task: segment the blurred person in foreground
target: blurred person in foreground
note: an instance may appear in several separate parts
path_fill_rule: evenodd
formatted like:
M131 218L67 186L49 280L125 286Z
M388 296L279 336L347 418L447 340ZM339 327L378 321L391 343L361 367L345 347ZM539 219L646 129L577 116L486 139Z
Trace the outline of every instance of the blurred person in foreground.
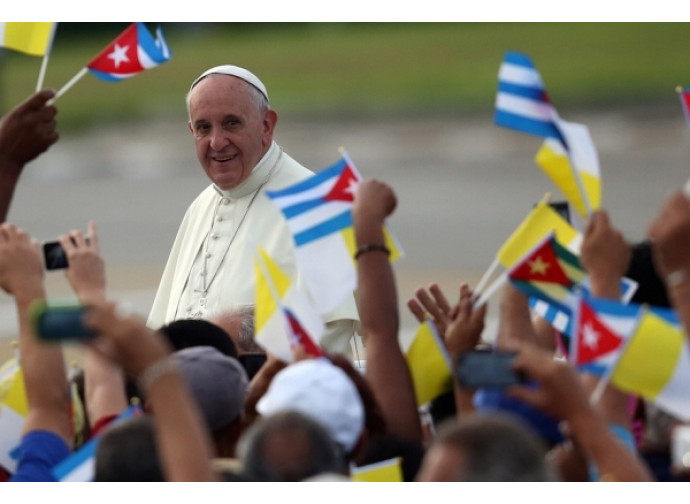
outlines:
M54 97L54 92L50 90L42 90L33 94L0 119L0 222L5 222L9 210L11 201L17 184L26 164L33 160L46 150L57 141L59 136L57 131L55 117L58 110L52 105L48 105L48 101Z

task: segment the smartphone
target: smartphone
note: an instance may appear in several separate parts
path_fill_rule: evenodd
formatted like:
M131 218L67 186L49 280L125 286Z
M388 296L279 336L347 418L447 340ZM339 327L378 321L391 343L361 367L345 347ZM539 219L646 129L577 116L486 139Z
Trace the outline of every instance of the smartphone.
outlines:
M46 270L52 270L63 269L68 267L68 261L64 249L59 241L54 241L52 242L47 242L43 244L43 252Z
M67 257L63 247L59 241L51 241L43 244L43 251L45 266L47 270L65 269L69 266ZM85 236L85 242L89 244L89 236ZM76 242L72 238L72 241L76 246Z
M49 305L45 300L35 302L31 307L30 314L33 326L36 334L41 340L48 341L61 341L65 340L84 341L95 338L96 333L84 325L83 320L83 316L85 312L85 307L77 304L69 305Z
M476 350L462 354L457 361L456 370L456 378L461 386L468 388L495 387L504 387L526 382L524 375L512 369L516 353L491 350Z

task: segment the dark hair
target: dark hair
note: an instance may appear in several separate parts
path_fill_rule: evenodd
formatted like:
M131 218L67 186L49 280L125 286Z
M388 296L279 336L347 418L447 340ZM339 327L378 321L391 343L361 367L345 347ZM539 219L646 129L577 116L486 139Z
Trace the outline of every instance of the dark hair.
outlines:
M513 482L554 481L553 475L545 459L547 448L540 438L519 419L513 415L498 413L483 413L446 421L440 426L432 447L438 445L457 449L462 453L466 463L457 468L455 481L494 482Z
M167 338L174 350L180 350L186 348L197 346L212 346L224 354L231 357L236 358L238 354L236 348L229 335L223 328L209 321L200 319L179 319L162 326L159 330Z
M631 299L632 302L640 304L647 304L662 307L670 307L670 303L665 285L663 281L656 271L653 259L652 245L650 241L647 240L631 245L632 254L632 258L625 276L637 281L639 285L637 290Z
M320 423L297 411L290 410L276 413L261 418L246 431L240 440L237 452L243 468L243 476L252 481L280 481L287 482L300 481L324 473L347 474L346 458L329 433Z
M102 435L96 451L95 476L95 481L120 482L161 482L165 481L159 461L156 445L153 420L148 414L128 419L107 428Z

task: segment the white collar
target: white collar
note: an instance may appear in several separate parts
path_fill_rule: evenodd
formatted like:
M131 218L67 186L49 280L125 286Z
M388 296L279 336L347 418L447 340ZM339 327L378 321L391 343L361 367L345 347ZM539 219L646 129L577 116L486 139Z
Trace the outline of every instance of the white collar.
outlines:
M223 190L213 184L214 188L221 196L232 199L239 199L252 193L258 189L262 184L275 164L277 156L280 154L281 150L273 140L271 145L265 154L253 169L249 177L238 186L229 190Z

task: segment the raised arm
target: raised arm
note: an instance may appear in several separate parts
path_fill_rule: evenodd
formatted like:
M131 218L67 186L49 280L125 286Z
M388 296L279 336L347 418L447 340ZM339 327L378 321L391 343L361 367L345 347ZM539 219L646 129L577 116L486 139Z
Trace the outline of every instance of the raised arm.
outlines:
M664 280L671 303L681 319L686 335L690 335L690 203L682 191L678 190L671 194L663 204L658 213L651 222L648 229L648 235L652 242L652 253L656 269Z
M79 231L73 231L67 235L63 235L58 238L68 259L68 267L65 271L65 275L80 301L84 305L102 302L106 300L106 277L104 260L100 254L99 239L95 223L91 220L88 224L88 238ZM87 346L84 351L84 385L88 418L92 428L100 419L117 416L127 408L127 400L124 375L120 367L109 361Z
M5 222L16 185L26 164L48 149L58 138L55 120L57 109L47 103L55 94L50 90L44 90L35 93L17 106L0 120L0 222Z
M472 351L479 344L484 327L487 306L486 302L476 309L474 305L475 296L467 284L461 284L458 305L450 312L450 319L444 335L444 341L454 369L460 355L465 352ZM457 379L453 379L457 417L463 417L475 411L473 402L474 390L461 387Z
M510 347L518 352L514 365L515 369L524 373L531 379L537 381L537 386L511 386L506 392L561 420L565 421L569 435L592 463L596 464L601 479L619 481L652 481L651 475L642 461L637 458L636 454L623 445L611 431L605 417L590 404L587 391L583 387L576 371L565 361L554 359L551 352L526 342L512 341Z
M118 314L115 306L107 303L96 303L91 306L86 316L86 324L101 335L93 343L93 348L134 376L138 377L152 408L158 449L164 473L168 481L213 481L217 479L211 465L212 450L210 436L183 377L169 357L171 350L163 336L146 327L143 320Z
M585 230L581 251L581 261L590 278L591 284L591 293L594 297L609 298L619 300L621 295L621 279L627 270L632 256L632 251L620 232L612 226L608 215L603 209L591 215ZM595 406L604 416L608 423L618 425L629 431L631 430L631 419L628 410L629 395L620 391L613 386L607 385L605 391ZM598 379L590 376L584 376L583 381L588 388L594 389Z
M11 224L4 223L0 225L0 287L13 296L16 304L20 332L19 341L20 361L23 373L29 412L24 425L24 433L40 430L52 432L61 438L69 447L72 443L72 437L69 410L68 387L62 350L59 345L42 343L36 338L30 317L29 308L33 302L45 299L44 276L43 263L39 245L32 240L27 233Z
M361 183L356 194L353 212L355 236L358 249L357 266L358 284L356 296L361 322L361 332L365 346L367 363L366 376L387 423L389 432L412 441L421 442L422 434L412 378L398 339L399 319L396 285L393 270L389 260L389 254L384 252L384 221L395 209L397 202L394 192L388 185L374 178Z

